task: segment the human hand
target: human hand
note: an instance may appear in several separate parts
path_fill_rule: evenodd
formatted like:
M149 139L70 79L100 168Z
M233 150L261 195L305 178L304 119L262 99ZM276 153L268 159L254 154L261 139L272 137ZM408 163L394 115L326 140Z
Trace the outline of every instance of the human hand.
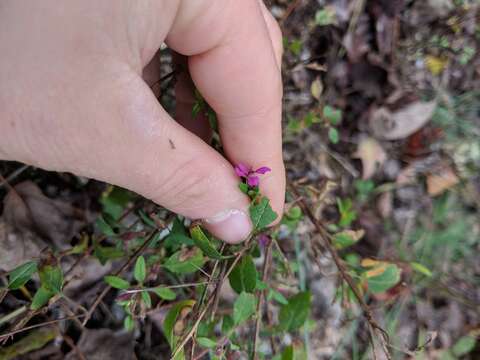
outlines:
M284 198L285 178L281 146L281 35L277 25L260 0L124 0L33 1L0 0L0 159L19 161L50 170L65 171L115 184L132 190L173 211L193 219L203 219L207 228L215 235L231 243L243 240L252 229L247 210L249 201L238 189L238 180L231 164L244 163L255 168L266 165L273 170L262 178L261 190L270 200L275 211L281 214ZM182 76L177 86L176 123L161 106L143 78L155 64L151 60L164 41L176 52L188 57L188 69L195 85L217 114L226 159L193 133L205 133L205 119L191 119L191 109L194 101L188 77Z

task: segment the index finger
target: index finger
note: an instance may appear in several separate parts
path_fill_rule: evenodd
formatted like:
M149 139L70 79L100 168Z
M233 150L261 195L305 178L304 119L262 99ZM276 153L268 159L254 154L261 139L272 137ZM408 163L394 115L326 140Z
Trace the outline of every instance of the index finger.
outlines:
M278 27L264 15L261 4L258 0L227 1L223 0L204 0L196 2L198 8L193 10L184 3L180 6L177 19L167 39L170 46L176 51L189 56L189 70L196 86L217 114L219 122L219 130L226 156L232 164L245 164L255 169L264 166L270 167L272 171L263 177L260 186L263 194L270 198L273 207L278 213L282 212L285 190L285 172L282 155L281 104L282 94L281 71L277 59L281 50L281 36Z

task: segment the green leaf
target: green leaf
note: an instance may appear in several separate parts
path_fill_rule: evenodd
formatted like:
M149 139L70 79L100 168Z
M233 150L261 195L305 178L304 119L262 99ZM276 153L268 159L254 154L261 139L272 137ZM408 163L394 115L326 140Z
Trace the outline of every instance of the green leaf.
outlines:
M188 235L187 230L184 225L182 219L181 221L178 217L174 219L172 224L172 228L169 234L165 239L163 245L166 248L172 251L175 251L181 248L182 245L192 246L194 243L192 239Z
M310 312L311 298L310 292L301 292L288 299L288 304L282 306L280 310L279 317L279 326L281 330L288 331L293 331L299 328L304 324L308 317Z
M226 258L221 255L211 242L209 238L203 231L199 225L195 225L190 228L190 233L192 238L194 242L208 257L219 260Z
M291 42L288 47L291 52L295 55L298 56L300 53L303 45L301 40L298 40L296 39L292 41Z
M110 260L121 258L125 255L123 250L110 246L104 246L96 245L94 249L94 254L100 262L103 266L104 265Z
M134 277L138 283L142 283L145 281L146 275L146 265L145 260L143 256L139 256L136 261L134 269Z
M294 118L289 115L287 117L289 121L288 122L287 127L287 131L291 132L292 133L299 133L302 129L302 124L299 120Z
M263 196L258 204L252 204L250 207L250 216L255 230L260 230L266 227L270 224L277 218L277 214L271 208L269 199Z
M283 305L287 305L288 304L288 300L279 292L273 289L270 289L269 294L269 298L273 298L275 300L279 303Z
M337 204L340 214L340 218L339 225L342 227L347 227L357 218L357 214L355 210L353 209L353 205L352 200L348 198L343 200L339 198L337 198Z
M328 133L329 140L334 144L337 144L339 141L339 134L337 129L333 127L330 127Z
M61 293L64 279L62 269L58 266L47 265L39 269L39 275L42 286L47 290L55 294Z
M134 194L127 190L119 187L113 186L109 186L106 191L104 191L100 199L100 203L102 204L103 208L103 213L107 214L116 220L120 217L124 210L132 199Z
M335 23L336 21L336 13L334 8L328 7L326 7L322 9L317 11L315 15L315 24L319 26L327 26Z
M174 305L167 314L163 323L163 332L172 350L175 348L177 338L175 337L174 330L175 325L178 317L181 312L184 308L191 308L195 304L195 300L184 300Z
M157 287L151 290L161 298L165 300L173 300L177 297L176 296L175 292L168 288L164 287Z
M240 190L245 194L248 194L249 188L247 184L243 182L240 182L238 185Z
M105 282L114 288L124 290L128 289L130 286L130 284L125 280L117 276L113 276L109 275L104 277Z
M326 105L323 109L323 115L331 124L335 126L339 125L342 119L342 111L333 107Z
M351 246L355 244L362 238L364 234L364 230L356 230L358 231L350 230L344 230L344 231L337 233L333 235L333 245L337 248L335 249L341 250Z
M460 357L464 356L470 353L475 347L477 340L474 336L467 335L460 338L454 345L451 350L455 356Z
M196 340L199 345L205 348L209 348L211 349L216 348L218 342L205 337L198 337Z
M368 289L372 294L382 293L388 290L396 285L400 281L400 277L401 271L396 264L387 264L383 272L378 275L367 278Z
M222 320L222 331L224 334L228 333L232 330L235 325L233 319L230 315L225 315Z
M51 291L42 286L36 291L36 292L32 300L30 307L31 310L38 310L48 303L48 302L55 294Z
M185 254L185 251L179 251L175 253L170 257L166 261L163 265L165 268L174 273L181 274L186 274L193 273L199 270L203 265L206 261L201 250L197 248L188 250L191 254Z
M31 261L23 264L14 269L8 275L9 280L8 285L8 289L14 290L19 288L26 284L31 278L33 274L37 271L37 266L36 262Z
M133 317L131 315L127 315L124 320L124 326L125 330L129 331L129 332L134 330L135 324Z
M239 325L251 317L256 311L256 300L255 295L244 292L242 292L236 300L234 304L233 315L234 324Z
M113 229L107 222L103 216L100 216L96 221L96 225L101 232L108 237L113 237L117 236L116 232Z
M251 256L246 254L237 264L232 271L229 276L229 281L232 288L239 294L243 292L247 292L251 293L255 290L257 279L257 271L255 265Z
M433 275L431 271L428 268L421 264L416 262L411 262L410 264L413 270L414 270L428 277L432 277Z
M141 292L141 296L144 303L147 308L148 309L152 307L152 303L150 295L147 290Z

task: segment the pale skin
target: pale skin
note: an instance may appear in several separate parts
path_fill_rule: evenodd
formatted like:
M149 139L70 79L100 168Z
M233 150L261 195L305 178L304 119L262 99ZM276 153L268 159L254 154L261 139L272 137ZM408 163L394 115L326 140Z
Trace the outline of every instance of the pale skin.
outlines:
M136 192L175 212L192 219L202 219L210 231L227 242L243 241L252 229L247 213L249 201L238 189L238 179L231 164L243 163L253 167L268 166L273 170L262 177L260 190L270 198L275 211L281 214L284 202L285 178L281 146L281 35L277 24L260 0L44 0L40 1L0 0L0 141L0 159L18 161L49 170L66 171L118 185ZM161 107L146 81L153 82L158 71L154 57L163 42L176 52L184 56L192 80L184 73L177 84L177 109L174 119ZM221 155L202 140L207 132L205 119L190 117L193 101L191 80L216 112L225 155Z

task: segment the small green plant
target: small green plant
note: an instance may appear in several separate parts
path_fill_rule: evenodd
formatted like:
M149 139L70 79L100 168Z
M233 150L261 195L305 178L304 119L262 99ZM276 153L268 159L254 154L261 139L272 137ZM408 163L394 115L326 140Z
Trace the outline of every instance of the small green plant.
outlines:
M319 26L326 26L336 24L337 20L336 19L336 13L334 8L332 7L328 7L328 6L324 8L319 10L315 13L315 24Z

